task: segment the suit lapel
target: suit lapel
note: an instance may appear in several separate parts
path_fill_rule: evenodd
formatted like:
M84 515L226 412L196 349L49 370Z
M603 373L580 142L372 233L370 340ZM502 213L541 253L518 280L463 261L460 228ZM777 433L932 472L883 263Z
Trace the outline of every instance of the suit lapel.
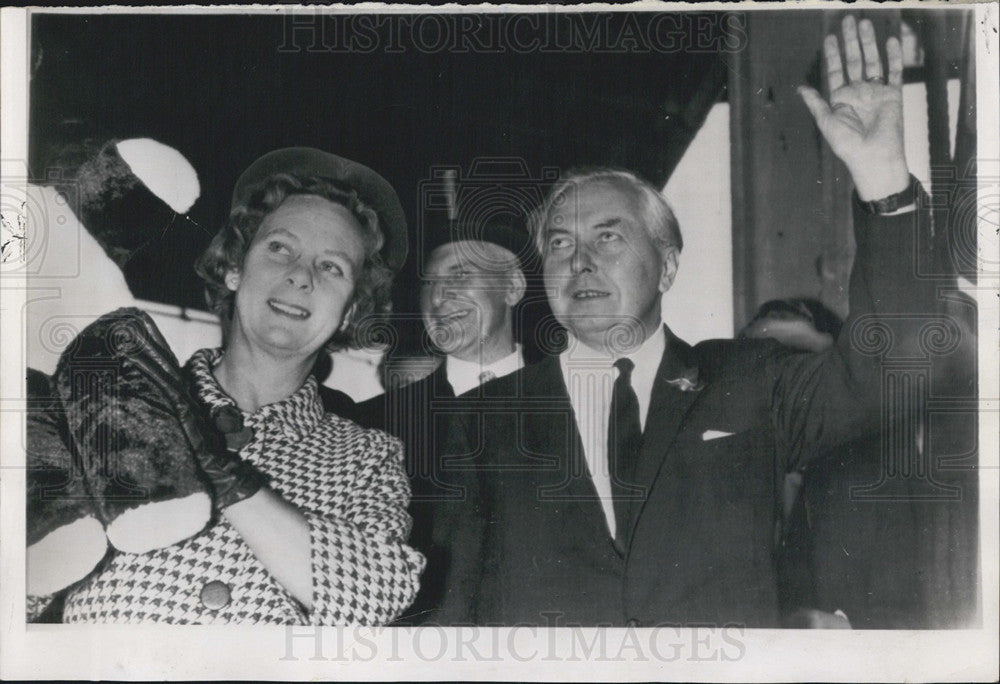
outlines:
M631 502L629 520L630 527L629 540L658 474L670 451L685 418L694 404L701 395L703 386L696 359L691 346L673 335L669 328L664 326L667 342L653 388L643 438L643 443L633 476L634 483L643 490L643 499Z

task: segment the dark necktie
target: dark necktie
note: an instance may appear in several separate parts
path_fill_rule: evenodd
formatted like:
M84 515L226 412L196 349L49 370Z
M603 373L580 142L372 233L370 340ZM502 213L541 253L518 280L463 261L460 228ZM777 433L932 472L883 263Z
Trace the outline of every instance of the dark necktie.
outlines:
M637 396L631 385L631 374L635 364L631 360L623 358L613 363L620 372L613 387L609 417L608 440L608 462L616 525L615 545L619 552L623 552L629 524L628 517L629 502L626 498L642 439L642 435Z

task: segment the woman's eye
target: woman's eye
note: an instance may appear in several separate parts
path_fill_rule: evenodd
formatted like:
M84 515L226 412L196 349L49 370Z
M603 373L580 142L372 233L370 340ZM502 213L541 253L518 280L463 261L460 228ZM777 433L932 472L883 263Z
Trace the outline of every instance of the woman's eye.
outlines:
M268 251L277 254L290 254L289 248L283 243L279 241L273 240L269 241L267 245Z
M551 240L550 239L549 246L550 249L563 249L569 246L570 242L567 238L563 237L558 237Z
M334 262L326 261L327 262L322 262L320 266L322 271L325 273L336 275L342 275L343 271L339 265Z

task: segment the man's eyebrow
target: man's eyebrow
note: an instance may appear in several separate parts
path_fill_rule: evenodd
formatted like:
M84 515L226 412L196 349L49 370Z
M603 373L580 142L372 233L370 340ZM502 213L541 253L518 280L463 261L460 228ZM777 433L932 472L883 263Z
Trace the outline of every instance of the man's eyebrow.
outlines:
M590 229L594 230L615 227L622 224L624 221L623 217L613 216L602 220L597 223L592 225Z
M467 270L467 264L462 261L458 261L440 269L431 270L429 269L426 273L426 277L433 278L451 274L460 273Z

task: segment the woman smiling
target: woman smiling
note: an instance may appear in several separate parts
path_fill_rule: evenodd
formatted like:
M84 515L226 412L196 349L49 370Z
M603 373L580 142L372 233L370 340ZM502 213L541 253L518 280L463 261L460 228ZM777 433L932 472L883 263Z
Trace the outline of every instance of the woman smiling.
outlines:
M411 521L406 511L409 495L399 442L380 431L366 430L345 419L324 412L312 370L321 353L354 344L357 321L371 313L386 310L392 277L406 256L406 226L396 193L380 175L361 165L312 148L291 148L270 153L256 161L238 181L229 219L196 265L206 283L209 301L222 318L226 332L224 348L199 350L184 370L196 406L226 437L229 456L200 462L211 487L216 515L206 529L184 542L143 554L118 553L99 572L70 591L64 614L65 621L202 623L231 622L283 624L377 624L391 621L413 600L425 559L405 544Z

